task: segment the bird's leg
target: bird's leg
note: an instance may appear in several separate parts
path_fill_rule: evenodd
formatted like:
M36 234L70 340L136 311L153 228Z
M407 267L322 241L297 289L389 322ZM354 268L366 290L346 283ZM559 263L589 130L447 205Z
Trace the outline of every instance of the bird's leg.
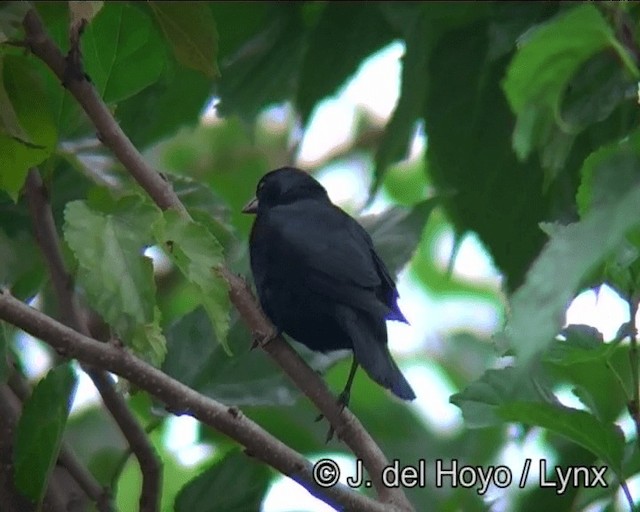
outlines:
M353 383L358 366L358 364L354 354L350 370L346 384L344 390L339 394L338 398L337 403L340 407L340 413L349 404L351 388ZM326 444L332 439L335 432L335 429L330 425L326 440ZM315 421L320 421L324 416L322 412L316 419Z
M354 354L348 378L344 390L340 394L338 398L338 404L341 404L342 406L341 410L349 404L351 388L353 383L358 366L358 363L356 359Z

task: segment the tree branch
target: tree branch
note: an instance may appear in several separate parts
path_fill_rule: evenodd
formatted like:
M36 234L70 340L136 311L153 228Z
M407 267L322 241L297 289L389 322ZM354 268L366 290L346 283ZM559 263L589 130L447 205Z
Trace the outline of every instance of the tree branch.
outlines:
M91 83L85 79L65 81L66 62L64 57L53 41L47 35L35 10L31 9L24 18L23 25L25 29L27 44L33 53L49 66L80 104L96 127L104 143L109 147L124 166L157 204L162 209L173 208L187 216L186 210L169 185L145 161L121 129ZM358 458L362 459L380 499L386 503L409 510L413 508L401 488L387 488L382 484L381 472L388 462L382 451L354 415L345 408L343 412L322 380L293 350L281 336L264 345L266 351L320 410ZM246 324L256 332L272 332L273 328L262 312L246 286L241 286L231 273L223 268L221 272L230 284L230 296Z
M23 303L9 294L8 290L1 290L0 295L0 318L49 344L59 353L121 376L164 402L170 410L183 411L209 426L228 436L245 447L248 454L268 464L302 485L312 494L325 501L336 504L347 510L360 511L387 512L395 509L387 504L381 504L340 484L326 489L315 483L311 464L302 456L274 437L244 415L235 407L228 407L195 391L134 356L124 349L85 336Z
M25 190L33 223L36 239L42 253L52 281L59 308L59 312L65 324L86 335L91 335L73 290L73 279L66 270L47 191L43 184L37 169L33 168L28 173ZM154 449L144 431L132 414L123 398L116 390L110 376L104 371L89 367L83 366L83 370L89 375L101 395L103 402L120 429L139 463L142 476L142 485L140 499L140 510L144 512L156 512L159 508L161 491L161 467ZM83 486L84 491L95 491L98 487L101 491L88 496L98 504L100 510L111 511L109 493L104 491L95 481L95 485Z

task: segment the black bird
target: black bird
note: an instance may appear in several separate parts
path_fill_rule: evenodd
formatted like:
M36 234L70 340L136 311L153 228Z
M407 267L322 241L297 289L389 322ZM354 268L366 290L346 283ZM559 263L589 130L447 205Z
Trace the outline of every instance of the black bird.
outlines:
M267 173L258 183L256 197L244 207L243 212L257 214L249 237L251 267L261 306L276 328L315 351L325 352L340 349L351 349L354 355L350 373L339 402L348 405L351 387L358 365L376 382L402 399L413 400L415 394L392 358L387 345L386 319L407 322L397 304L398 295L395 284L384 263L376 253L370 236L353 218L331 202L324 187L307 173L293 167L284 167Z

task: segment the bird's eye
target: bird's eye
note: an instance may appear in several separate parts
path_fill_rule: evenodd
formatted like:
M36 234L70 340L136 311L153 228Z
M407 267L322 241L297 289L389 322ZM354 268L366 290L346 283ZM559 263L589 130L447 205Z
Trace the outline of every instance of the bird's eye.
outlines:
M259 192L264 186L264 182L262 181L260 181L257 186L257 191Z

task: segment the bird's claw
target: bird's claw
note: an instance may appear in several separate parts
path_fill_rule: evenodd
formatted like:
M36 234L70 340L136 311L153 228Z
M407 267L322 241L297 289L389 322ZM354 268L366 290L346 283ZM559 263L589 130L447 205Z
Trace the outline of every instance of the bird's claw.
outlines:
M339 395L336 403L340 408L340 413L347 407L350 399L350 392L344 389ZM330 425L326 438L325 443L328 443L333 437L335 433L334 427ZM322 412L315 419L314 421L317 422L321 421L325 416Z
M274 327L272 330L266 333L259 331L255 331L253 334L253 341L250 350L252 350L260 346L264 346L268 343L275 338L280 335L280 331Z

